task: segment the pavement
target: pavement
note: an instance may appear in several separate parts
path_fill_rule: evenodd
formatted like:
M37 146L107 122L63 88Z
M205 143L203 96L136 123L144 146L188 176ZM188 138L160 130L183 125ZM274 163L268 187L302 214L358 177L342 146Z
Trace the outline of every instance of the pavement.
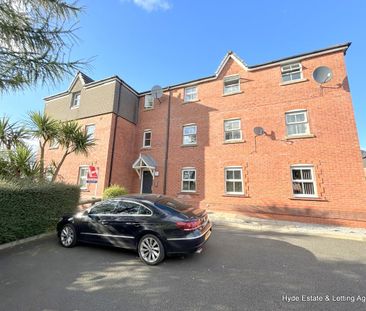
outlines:
M366 260L365 243L361 241L290 233L247 230L233 225L228 222L224 225L215 222L213 233L200 254L195 254L183 257L168 258L158 266L147 266L142 263L134 252L113 248L85 245L79 245L71 249L67 249L60 246L55 236L44 237L38 240L8 248L0 251L0 310L8 311L59 310L86 310L90 311L127 310L186 310L190 311L203 310L249 310L253 311L270 310L366 310Z
M334 238L347 239L361 241L366 241L366 229L329 225L314 224L289 221L282 221L278 220L257 218L226 212L211 211L209 214L210 219L216 224L225 225L258 232L269 232L286 233L303 235L318 236Z

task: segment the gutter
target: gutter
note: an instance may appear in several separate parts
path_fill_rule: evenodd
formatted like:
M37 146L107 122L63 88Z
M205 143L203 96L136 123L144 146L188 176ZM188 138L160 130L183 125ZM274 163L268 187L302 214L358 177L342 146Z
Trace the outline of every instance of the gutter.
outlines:
M108 188L111 184L112 172L113 168L114 158L115 144L117 127L118 115L120 107L120 103L121 93L122 83L120 83L119 86L118 96L117 109L115 116L115 121L113 133L113 138L111 154L111 159L109 173L108 184Z
M170 120L171 100L171 89L169 86L167 89L169 92L168 108L167 117L166 139L165 153L164 166L164 179L163 190L163 194L166 195L167 183L167 176L168 164L169 148L170 128Z

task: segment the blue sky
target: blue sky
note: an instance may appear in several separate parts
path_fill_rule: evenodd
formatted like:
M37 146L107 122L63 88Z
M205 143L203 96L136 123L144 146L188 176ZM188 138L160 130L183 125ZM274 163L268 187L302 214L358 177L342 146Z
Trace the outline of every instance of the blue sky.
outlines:
M124 0L90 1L83 0L78 3L86 7L80 18L77 34L80 39L79 44L72 49L72 58L89 58L95 56L90 68L84 71L94 79L100 79L116 74L139 91L147 90L157 83L164 86L198 78L213 74L225 54L229 50L233 50L249 65L260 63L345 42L352 41L352 45L347 53L346 60L360 142L362 147L366 149L365 67L366 37L366 1L357 0L287 1L193 0ZM0 95L0 116L6 114L14 120L24 119L29 110L43 110L43 97L65 90L73 78L69 77L65 81L54 86L36 87L25 91Z

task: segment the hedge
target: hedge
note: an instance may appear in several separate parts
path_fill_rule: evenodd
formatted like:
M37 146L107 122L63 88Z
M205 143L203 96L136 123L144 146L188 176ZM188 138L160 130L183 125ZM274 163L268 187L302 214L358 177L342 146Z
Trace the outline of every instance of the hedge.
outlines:
M103 193L103 199L108 199L117 197L128 194L128 192L126 188L125 187L114 184L109 187L106 188Z
M80 189L78 186L60 183L29 184L17 184L0 182L0 244L24 238L54 230L57 222L62 215L66 213L72 213L76 210L80 196Z

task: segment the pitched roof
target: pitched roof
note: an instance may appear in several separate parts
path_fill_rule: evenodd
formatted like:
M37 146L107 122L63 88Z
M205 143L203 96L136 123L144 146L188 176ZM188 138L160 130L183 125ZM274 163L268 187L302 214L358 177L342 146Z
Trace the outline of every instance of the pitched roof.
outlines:
M80 70L78 73L83 81L85 83L83 84L87 84L93 82L94 82L94 80L82 72Z

